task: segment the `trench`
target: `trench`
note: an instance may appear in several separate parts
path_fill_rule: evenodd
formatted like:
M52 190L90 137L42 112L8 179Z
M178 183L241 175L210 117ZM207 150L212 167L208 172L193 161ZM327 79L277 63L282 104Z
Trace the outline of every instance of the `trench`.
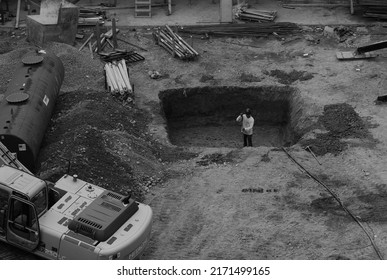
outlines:
M168 89L160 92L159 97L170 143L177 146L220 147L234 148L243 146L243 137L241 131L241 124L236 122L237 116L247 108L251 109L255 122L253 140L253 146L290 146L296 143L302 135L297 128L297 122L302 116L302 99L300 93L294 88L287 86L236 87L203 87Z

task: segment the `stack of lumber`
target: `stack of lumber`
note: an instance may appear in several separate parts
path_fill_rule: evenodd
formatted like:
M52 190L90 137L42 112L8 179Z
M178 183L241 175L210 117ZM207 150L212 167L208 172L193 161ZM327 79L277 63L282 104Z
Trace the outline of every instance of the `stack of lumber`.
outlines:
M277 11L269 11L263 10L249 9L245 7L242 7L236 11L236 18L247 21L265 22L269 22L274 21L277 15Z
M132 85L130 83L128 70L124 58L123 60L110 62L106 63L104 67L106 78L107 89L113 94L127 95L128 93L132 93L133 91Z
M161 46L169 52L175 57L176 56L183 60L190 60L194 59L200 54L196 51L176 33L172 31L172 30L167 24L164 28L159 28L152 33L157 44Z
M383 0L359 0L359 5L363 6L364 11L363 15L364 17L368 17L380 19L387 19L387 1Z
M272 23L270 22L263 22L261 23L230 24L225 25L221 24L217 25L213 25L191 26L182 28L180 32L199 35L204 35L237 37L266 37L271 34L276 34L282 36L289 34L299 33L301 30L296 24L287 22Z
M387 7L387 2L384 0L358 0L360 5L367 6L380 6L378 7L382 6Z

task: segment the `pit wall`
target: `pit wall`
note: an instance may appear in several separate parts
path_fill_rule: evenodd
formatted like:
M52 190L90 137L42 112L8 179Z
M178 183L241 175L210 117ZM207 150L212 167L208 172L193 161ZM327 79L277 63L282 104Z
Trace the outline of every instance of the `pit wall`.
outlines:
M273 86L261 87L223 87L204 87L186 88L170 89L160 92L159 96L161 103L162 110L167 120L172 121L176 121L193 117L217 116L219 121L220 119L228 120L230 119L235 120L239 113L243 112L247 108L251 108L256 122L262 122L275 124L286 122L288 117L289 99L294 88L286 87L277 87Z
M164 90L159 93L161 112L164 116L167 126L172 126L180 125L187 127L191 125L195 126L216 123L220 123L235 122L236 117L247 108L251 108L256 124L281 125L285 127L284 132L287 142L287 146L296 143L300 138L309 125L307 116L304 116L304 104L300 92L295 88L284 86L239 87L228 86L230 87L220 86L218 87L209 87L179 88Z
M297 89L294 88L294 90L289 97L289 114L288 119L289 121L285 131L286 135L285 138L290 142L289 145L297 143L302 136L315 124L309 117L305 109L308 106L302 97L301 92Z

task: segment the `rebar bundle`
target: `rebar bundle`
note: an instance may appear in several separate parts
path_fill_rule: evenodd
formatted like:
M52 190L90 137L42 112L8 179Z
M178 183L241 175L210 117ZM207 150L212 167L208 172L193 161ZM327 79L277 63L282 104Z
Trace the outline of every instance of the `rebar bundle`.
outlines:
M289 34L294 33L300 32L301 30L296 24L287 22L280 22L276 23L268 22L264 22L260 23L231 24L223 25L225 24L213 25L191 26L180 29L179 32L199 35L203 35L239 37L265 37L269 35L274 33L281 36Z
M152 33L157 44L161 46L169 52L174 56L176 56L181 59L186 60L191 60L196 58L200 54L195 50L175 32L173 32L171 28L167 25L163 28L159 28Z

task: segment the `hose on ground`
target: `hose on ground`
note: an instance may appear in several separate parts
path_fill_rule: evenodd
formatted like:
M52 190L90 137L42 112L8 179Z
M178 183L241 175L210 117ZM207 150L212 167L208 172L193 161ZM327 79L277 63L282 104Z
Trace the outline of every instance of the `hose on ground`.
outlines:
M346 213L355 220L355 221L361 228L365 233L369 239L374 249L380 260L383 260L383 257L374 240L367 231L359 219L343 204L341 200L335 192L323 183L317 178L307 170L291 156L287 150L283 147L282 148L282 149L293 162L305 172L307 173L307 175L315 181L326 189L334 198L339 204Z

